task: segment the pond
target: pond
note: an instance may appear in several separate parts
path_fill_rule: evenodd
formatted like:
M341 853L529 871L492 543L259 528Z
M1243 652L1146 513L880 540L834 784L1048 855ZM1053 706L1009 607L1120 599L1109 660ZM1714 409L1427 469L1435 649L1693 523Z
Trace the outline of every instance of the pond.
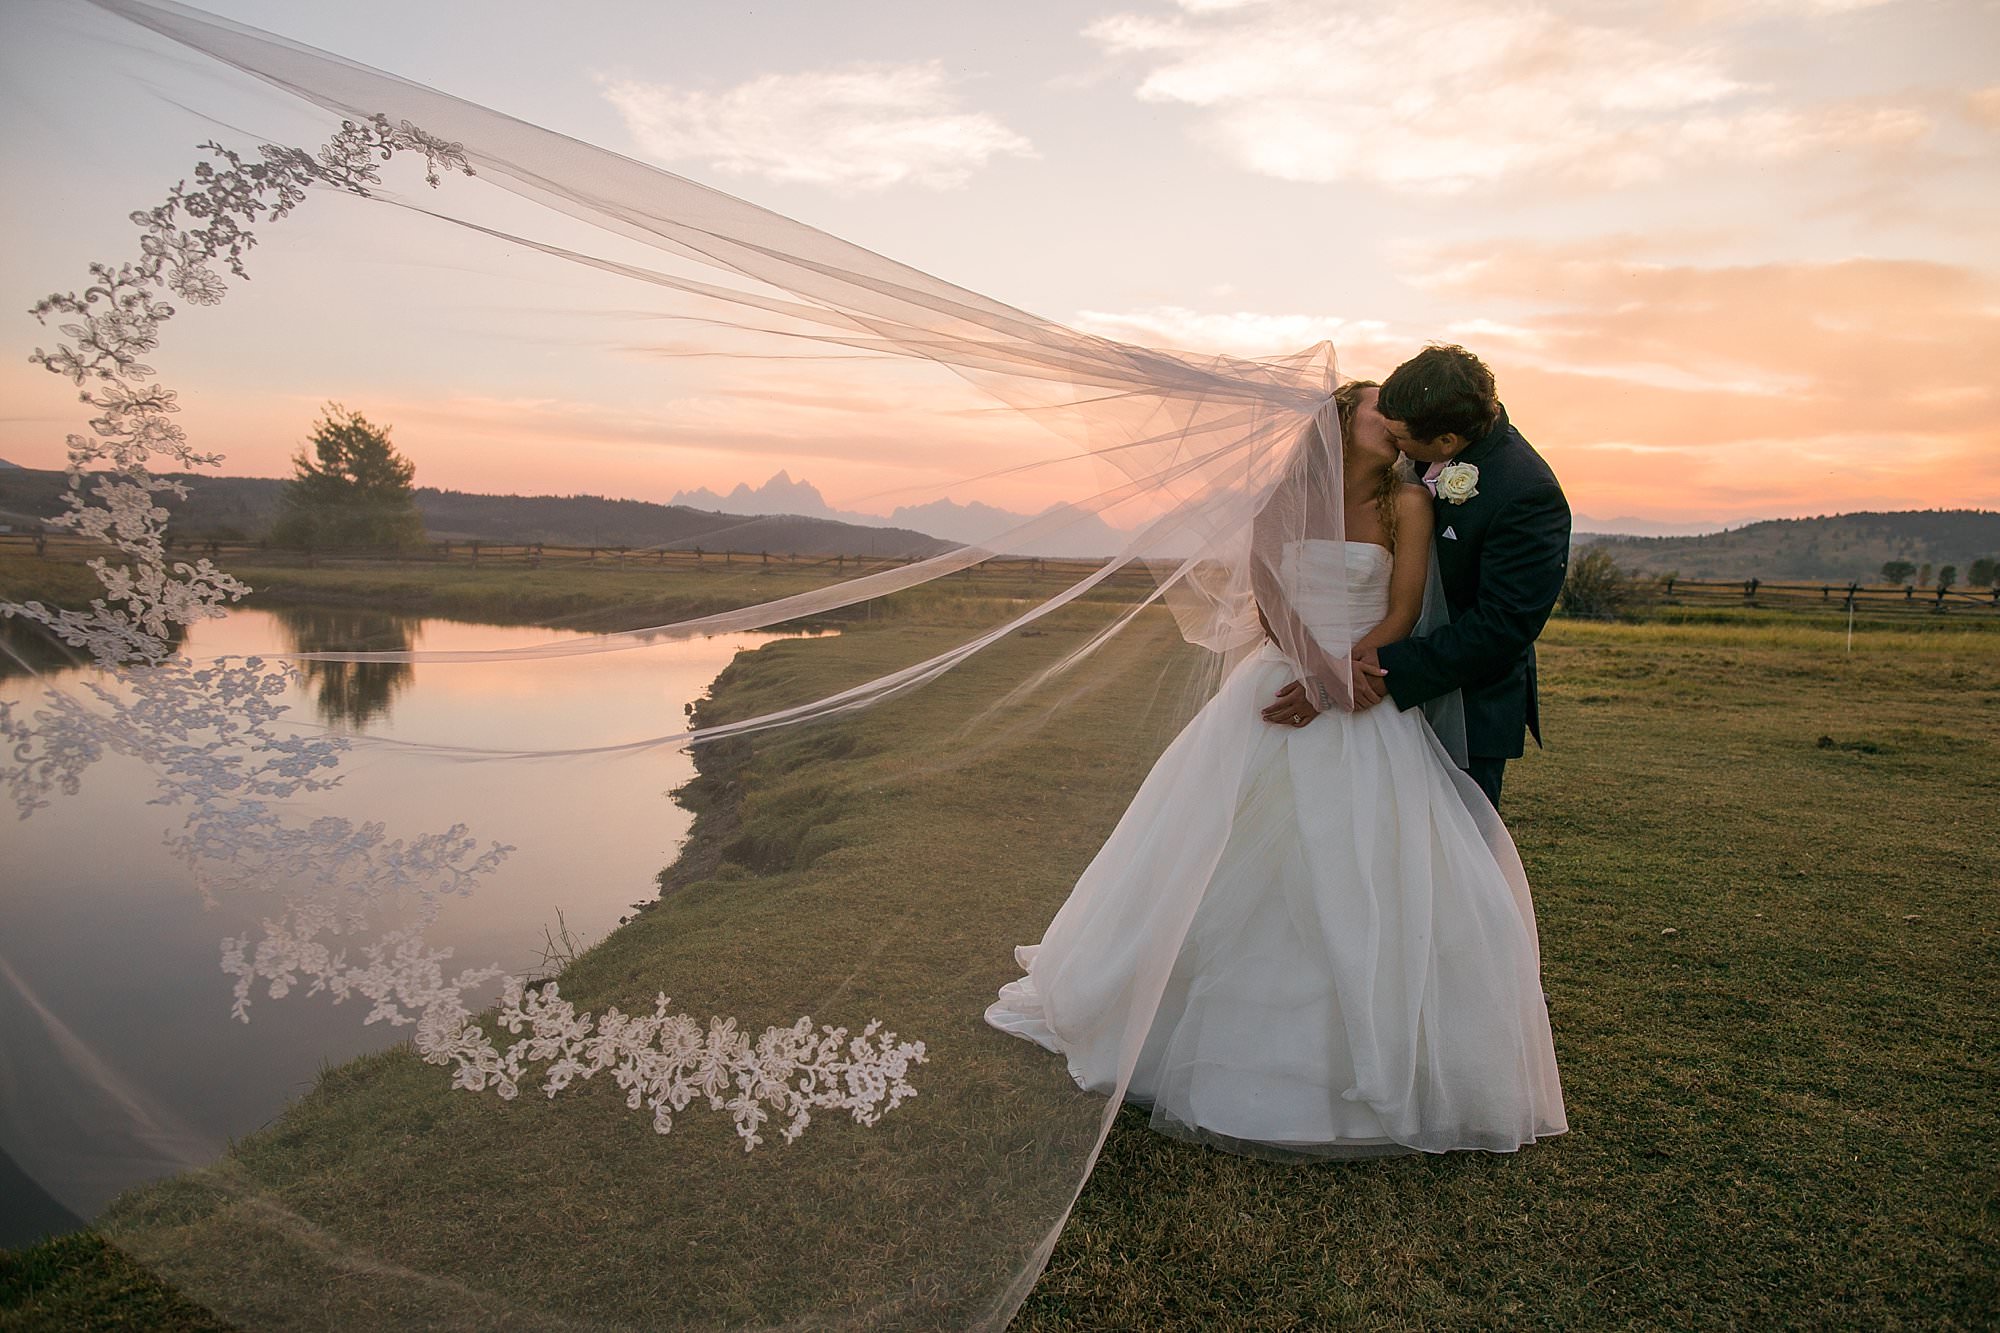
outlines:
M231 1017L234 980L220 968L222 939L254 933L265 905L225 896L205 906L197 874L162 843L183 818L175 807L147 807L154 780L138 761L109 754L83 774L82 789L21 820L2 810L0 911L0 1247L15 1247L94 1213L127 1186L213 1159L229 1139L264 1126L327 1065L407 1039L412 1028L365 1023L367 1001L302 995L255 999L248 1024ZM470 896L447 899L426 941L454 950L448 971L492 962L527 975L544 970L551 949L597 941L656 892L655 875L675 859L693 818L667 795L695 775L687 750L651 749L609 759L440 764L401 762L397 751L355 749L341 768L367 776L337 813L356 821L384 820L397 835L444 831L476 811L471 837L517 848ZM493 718L505 713L509 748L580 748L672 733L736 653L788 635L749 631L590 656L435 667L424 663L307 664L303 682L283 698L296 718L353 734L454 745L489 746ZM547 628L487 625L346 609L246 609L194 627L179 650L195 660L286 645L293 649L495 650L583 637ZM0 682L0 697L31 713L43 685L19 673ZM51 671L54 683L81 684L86 671Z

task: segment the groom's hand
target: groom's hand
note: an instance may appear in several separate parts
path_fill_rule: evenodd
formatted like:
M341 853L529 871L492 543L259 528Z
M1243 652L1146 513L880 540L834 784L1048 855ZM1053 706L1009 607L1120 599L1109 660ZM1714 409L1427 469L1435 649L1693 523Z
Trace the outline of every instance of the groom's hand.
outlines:
M1304 682L1294 680L1277 693L1276 702L1262 710L1262 718L1268 723L1297 726L1304 726L1317 716L1319 711L1309 700Z
M1376 649L1369 647L1356 650L1351 661L1354 711L1359 712L1376 705L1386 697L1386 688L1382 682L1388 672L1380 664Z

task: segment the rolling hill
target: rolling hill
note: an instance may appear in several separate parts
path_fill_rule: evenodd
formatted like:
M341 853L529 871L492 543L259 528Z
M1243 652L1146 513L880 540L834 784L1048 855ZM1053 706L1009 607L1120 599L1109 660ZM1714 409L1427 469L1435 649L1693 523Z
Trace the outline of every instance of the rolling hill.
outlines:
M1981 510L1924 510L1920 511L1870 512L1757 522L1726 531L1698 536L1644 537L1582 535L1577 547L1606 549L1622 567L1638 572L1697 578L1881 582L1884 562L1901 559L1922 568L1956 565L1962 584L1974 559L2000 557L2000 512Z
M668 547L824 555L925 557L951 548L951 544L927 534L901 527L864 526L835 520L791 515L747 517L646 502L584 495L545 496L487 495L418 487L415 498L432 539L589 546ZM175 535L185 538L255 539L266 532L277 513L282 479L179 475L192 492L187 500L165 499ZM26 530L62 512L67 480L63 471L16 468L0 469L0 524Z
M948 501L896 512L904 523L924 523L941 536L909 526L879 526L807 514L744 514L593 496L487 495L420 487L415 495L433 539L641 548L656 546L824 555L927 556L1008 527L1024 516ZM1883 562L1903 559L1919 567L1956 565L1962 585L1974 560L2000 557L2000 512L1984 510L1925 510L1860 513L1764 521L1705 535L1651 537L1578 533L1577 549L1603 548L1630 571L1696 578L1880 582ZM178 536L253 539L265 533L277 512L282 479L182 475L192 491L188 501L167 500ZM66 479L61 471L0 466L0 526L26 530L61 512ZM719 498L754 504L770 501L740 486L750 494ZM804 491L807 509L819 498L807 483L795 483Z

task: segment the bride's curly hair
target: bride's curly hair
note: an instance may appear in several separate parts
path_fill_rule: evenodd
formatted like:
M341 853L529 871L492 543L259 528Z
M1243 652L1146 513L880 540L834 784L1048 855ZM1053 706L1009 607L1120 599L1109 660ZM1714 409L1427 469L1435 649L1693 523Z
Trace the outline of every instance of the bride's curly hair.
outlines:
M1393 550L1396 538L1395 488L1404 478L1401 462L1384 470L1374 498L1378 514L1388 544ZM1354 420L1362 393L1367 389L1380 387L1376 380L1348 380L1339 386L1333 395L1343 443L1351 439Z

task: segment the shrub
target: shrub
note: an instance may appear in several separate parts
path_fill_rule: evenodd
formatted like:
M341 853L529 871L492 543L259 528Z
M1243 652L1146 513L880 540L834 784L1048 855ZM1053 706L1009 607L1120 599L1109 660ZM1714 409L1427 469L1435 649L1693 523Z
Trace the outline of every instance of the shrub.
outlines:
M1636 610L1647 600L1653 586L1651 580L1640 578L1621 569L1607 550L1595 547L1572 559L1557 606L1566 615L1580 618L1613 619Z

